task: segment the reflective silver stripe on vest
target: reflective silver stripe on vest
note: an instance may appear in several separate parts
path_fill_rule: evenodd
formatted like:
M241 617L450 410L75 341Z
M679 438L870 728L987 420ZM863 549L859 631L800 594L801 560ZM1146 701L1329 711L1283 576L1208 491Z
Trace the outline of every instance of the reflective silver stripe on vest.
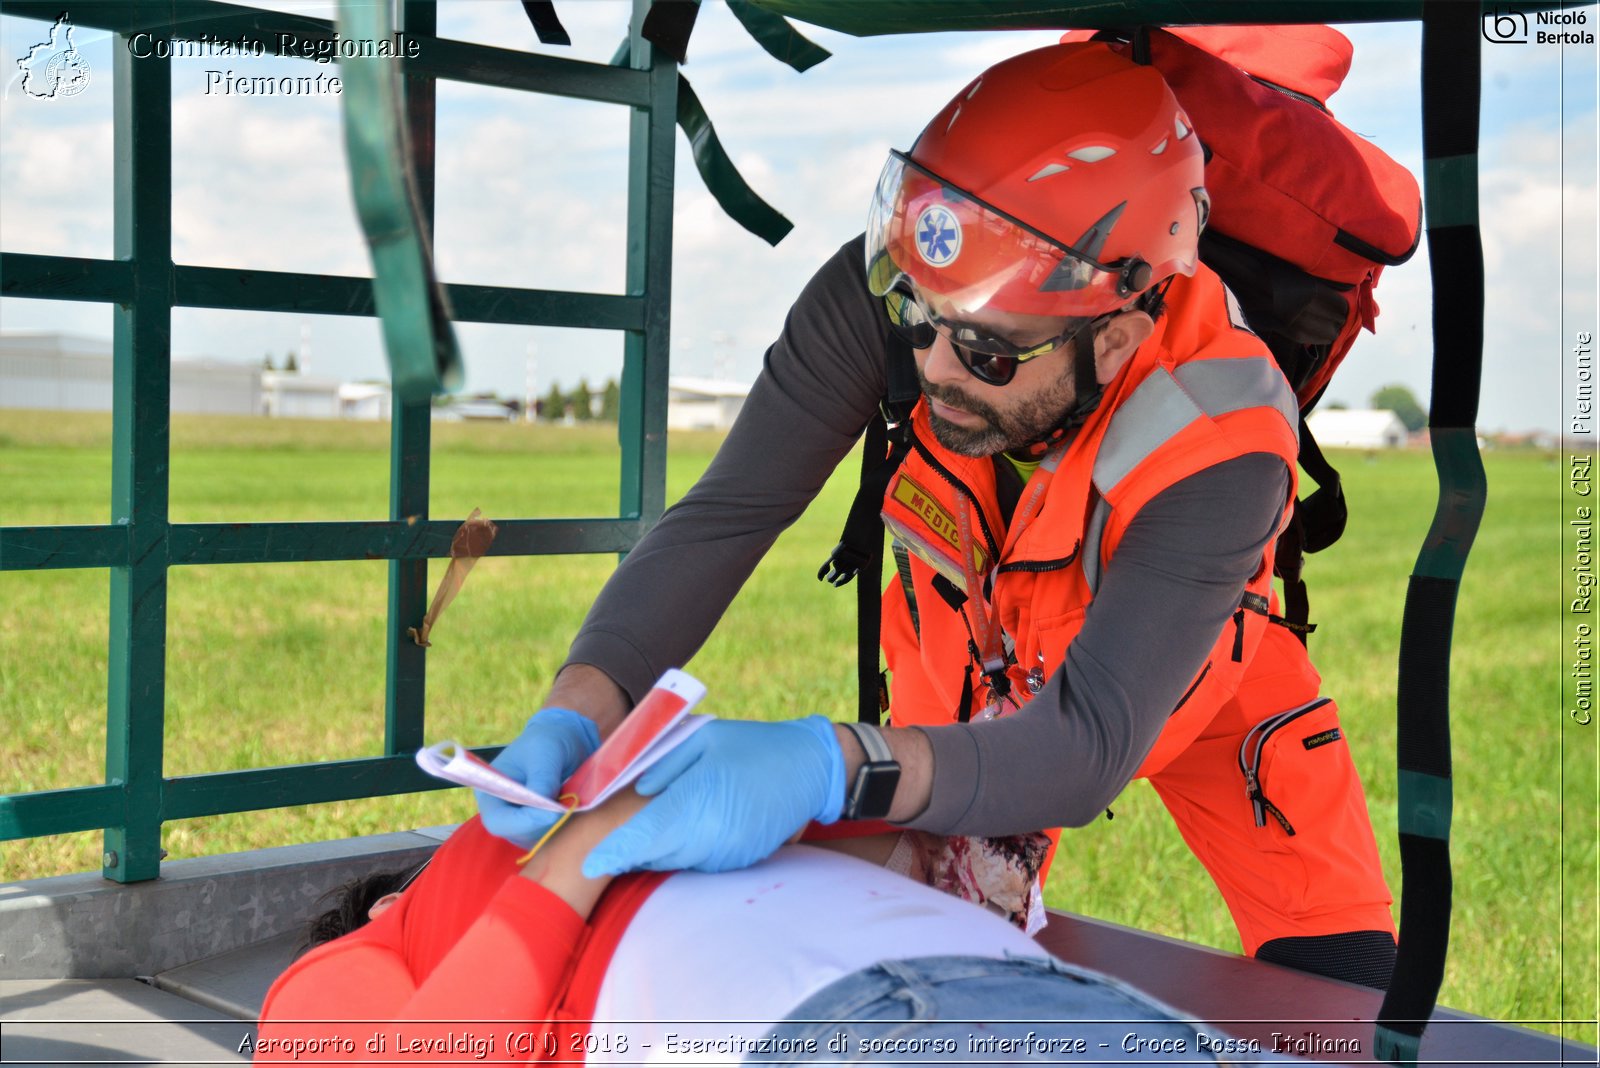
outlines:
M1083 550L1081 556L1084 575L1091 596L1097 593L1100 574L1100 552L1105 525L1109 517L1110 506L1105 498L1096 494L1096 501L1085 532Z
M1174 373L1158 367L1115 413L1095 461L1094 482L1101 494L1087 523L1082 554L1084 574L1091 594L1097 592L1100 570L1101 543L1111 507L1105 498L1136 466L1197 418L1219 416L1251 407L1275 407L1297 438L1300 415L1295 397L1274 360L1262 357L1199 360L1182 365Z
M1299 415L1295 398L1275 361L1265 357L1196 360L1171 371L1157 367L1116 411L1096 457L1092 480L1102 493L1108 495L1137 465L1202 415L1214 418L1239 410L1255 407L1274 407L1297 435Z

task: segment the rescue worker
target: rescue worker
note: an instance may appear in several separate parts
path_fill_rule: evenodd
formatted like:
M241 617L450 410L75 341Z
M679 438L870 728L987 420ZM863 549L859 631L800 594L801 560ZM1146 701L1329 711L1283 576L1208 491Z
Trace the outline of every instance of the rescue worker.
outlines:
M632 551L597 599L542 710L495 764L549 793L668 667L687 662L778 533L799 515L878 410L894 335L910 344L922 393L911 420L912 446L884 496L884 518L907 553L906 580L888 583L882 641L891 674L891 728L836 724L821 716L779 723L717 721L644 776L638 788L655 801L591 852L584 871L738 867L762 858L809 821L880 819L941 835L1007 836L1090 823L1135 776L1148 778L1224 896L1247 954L1374 986L1386 985L1395 952L1390 898L1339 717L1295 633L1273 621L1272 553L1294 497L1297 405L1286 381L1218 278L1198 262L1197 241L1207 215L1203 147L1161 75L1098 42L1029 51L988 69L934 117L909 153L892 152L877 185L867 231L827 262L799 297L724 447L699 482ZM480 796L485 823L495 834L528 843L549 825L544 815Z

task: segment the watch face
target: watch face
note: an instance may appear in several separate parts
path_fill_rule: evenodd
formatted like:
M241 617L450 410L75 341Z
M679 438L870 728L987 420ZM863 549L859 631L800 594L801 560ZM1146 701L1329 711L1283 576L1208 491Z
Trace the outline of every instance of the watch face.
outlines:
M882 819L888 815L900 777L901 769L897 762L889 761L862 765L858 771L845 812L848 819Z

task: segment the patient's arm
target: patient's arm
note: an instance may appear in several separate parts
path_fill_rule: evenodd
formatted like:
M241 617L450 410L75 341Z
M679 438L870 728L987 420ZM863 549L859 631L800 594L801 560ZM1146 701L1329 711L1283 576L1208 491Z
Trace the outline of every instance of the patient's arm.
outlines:
M646 801L630 788L622 791L594 810L576 814L522 867L521 876L541 885L572 907L580 917L587 919L599 897L611 880L607 877L591 879L583 876L581 868L584 857L604 837L645 805Z

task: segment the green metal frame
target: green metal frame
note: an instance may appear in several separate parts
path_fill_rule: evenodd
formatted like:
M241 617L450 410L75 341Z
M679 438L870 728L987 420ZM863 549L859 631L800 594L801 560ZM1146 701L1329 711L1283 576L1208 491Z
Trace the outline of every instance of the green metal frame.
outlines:
M0 840L105 829L105 877L126 883L158 877L164 821L424 790L439 784L419 771L410 754L424 742L426 652L405 636L426 612L428 559L446 557L459 520L429 518L430 406L395 403L392 420L389 517L370 522L174 524L168 519L171 314L178 307L373 316L375 312L370 279L174 265L171 252L171 60L132 57L125 40L140 31L186 38L293 33L304 41L333 38L331 22L199 0L86 0L71 6L73 24L120 34L115 51L115 257L112 261L0 252L0 296L114 304L113 479L110 522L101 526L0 527L0 571L110 568L110 623L106 769L104 783L0 796ZM170 778L163 768L168 572L179 565L388 559L387 694L383 756ZM405 0L405 33L419 41L421 56L406 64L407 109L422 209L431 229L434 199L435 89L439 78L628 106L631 111L625 296L478 286L445 287L459 321L624 330L620 489L618 516L587 519L499 519L492 555L619 553L629 550L664 510L676 66L639 36L647 0L635 0L630 65L615 67L439 39L434 0ZM8 0L5 13L51 21L60 14L60 0Z

